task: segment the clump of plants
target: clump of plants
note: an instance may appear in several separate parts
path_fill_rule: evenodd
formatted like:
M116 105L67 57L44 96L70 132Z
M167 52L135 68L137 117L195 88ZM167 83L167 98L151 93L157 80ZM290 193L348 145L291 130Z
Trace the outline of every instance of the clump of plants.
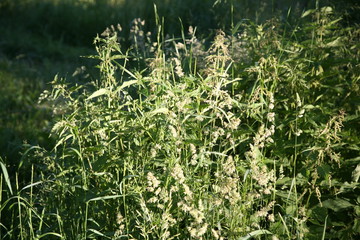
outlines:
M38 239L47 236L69 239L337 239L352 238L360 233L359 193L359 144L357 123L359 125L359 68L358 29L340 27L341 19L336 19L332 8L324 7L306 11L296 27L286 27L274 18L261 26L242 21L227 33L219 30L210 45L196 38L196 28L191 28L178 39L166 37L158 17L156 33L143 33L142 26L146 23L139 19L135 20L132 32L133 46L127 50L122 49L120 42L121 27L111 27L94 41L98 55L90 57L97 60L100 78L80 85L56 77L52 83L53 89L41 96L53 106L54 118L51 134L56 140L56 147L50 153L39 147L31 147L24 156L23 164L32 164L31 184L4 192L1 211L12 213L10 224L0 226L3 238ZM3 164L4 187L12 188Z

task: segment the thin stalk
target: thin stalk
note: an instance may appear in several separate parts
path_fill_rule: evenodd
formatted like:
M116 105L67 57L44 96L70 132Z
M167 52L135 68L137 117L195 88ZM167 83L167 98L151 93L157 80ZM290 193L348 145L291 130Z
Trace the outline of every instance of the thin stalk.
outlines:
M22 216L21 211L22 213L21 206L21 205L19 193L19 186L18 177L18 173L16 173L16 189L18 193L17 201L18 209L19 224L20 232L20 238L23 239L24 239L23 227L22 220Z
M293 161L293 182L295 198L295 209L296 207L295 216L293 217L298 218L298 205L297 188L296 178L297 164L297 157L298 151L297 147L298 141L298 136L297 134L299 130L298 127L298 123L299 115L298 117L299 110L299 106L297 102L297 104L296 111L295 128L296 133L295 134L294 158ZM298 221L296 221L297 228L298 230ZM297 96L297 100L298 102L298 94ZM300 97L299 100L300 102Z
M1 173L0 178L0 206L2 206L2 195L3 191L2 186L3 179L3 175ZM2 226L0 226L0 239L3 239L2 234ZM0 207L0 222L2 222L2 212Z
M30 232L30 236L33 238L35 238L34 229L33 230L32 215L32 209L31 209L33 206L33 187L34 171L34 167L32 163L31 172L31 179L30 196L30 201L29 203L30 205L28 209L27 208L28 212L29 224Z
M122 178L122 191L121 193L123 197L124 213L124 217L126 220L126 224L125 224L127 235L129 232L129 224L127 214L128 216L126 201L126 179L124 178L126 175L126 163L124 163L123 171L122 176L123 180Z
M291 239L291 236L288 228L285 221L284 220L281 214L280 213L278 214L284 226L284 228L288 237L289 240Z
M85 217L83 226L84 230L84 236L83 240L84 239L86 240L87 238L87 227L88 211L88 206L89 202L87 201L85 205Z
M326 232L327 222L328 214L325 219L325 221L323 230L322 239L320 240L325 240Z

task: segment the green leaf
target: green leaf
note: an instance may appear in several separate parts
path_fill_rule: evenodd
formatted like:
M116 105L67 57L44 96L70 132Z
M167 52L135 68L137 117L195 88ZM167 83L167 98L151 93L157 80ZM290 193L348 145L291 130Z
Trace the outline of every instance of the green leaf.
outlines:
M125 55L114 55L112 56L111 56L110 60L125 59L126 59L129 57Z
M330 23L327 24L328 27L333 25L342 20L342 18L339 18L335 20L330 22Z
M332 210L336 212L341 211L347 208L349 208L355 206L348 201L343 199L337 198L339 199L329 199L323 202L322 201L323 206Z
M296 202L297 197L296 194L292 194L291 192L287 191L277 190L275 194L281 198L282 200L283 201L289 204L289 205L297 203Z
M239 28L240 28L241 24L241 22L238 22L235 27L231 30L233 36L234 35L235 35Z
M328 216L326 216L325 221L324 228L323 229L322 240L324 240L326 235L326 231L327 221Z
M34 183L33 183L26 186L21 189L21 191L25 190L26 189L31 188L38 185L43 183L43 181L39 181Z
M119 91L127 87L137 83L139 81L137 80L129 80L131 81L126 81L119 87L118 87L116 91L118 92Z
M96 91L87 98L86 100L89 100L93 98L101 96L105 94L109 94L109 90L103 88L101 89L100 89Z
M358 182L358 181L360 177L360 162L352 173L352 178L353 182Z
M89 232L92 232L97 235L108 239L112 239L99 231L94 229L88 229Z
M95 201L104 200L113 199L123 197L123 195L111 195L107 196L103 196L94 198L88 200L87 202Z
M40 239L49 235L55 236L60 238L61 239L65 238L61 235L57 233L53 232L47 232L49 233L45 233L41 235L37 236L37 239Z
M321 8L321 12L330 14L330 13L334 12L333 11L332 7L328 6L323 7Z
M226 157L227 157L227 155L223 153L211 151L207 151L205 152L204 153L204 154L215 155Z
M294 216L297 210L297 208L295 204L291 204L287 206L285 210L286 214L292 216Z
M32 147L28 148L27 149L22 156L20 160L20 162L18 168L19 169L21 168L25 160L25 156L27 156L27 155L31 150L36 149L41 150L41 147L37 146L30 146Z
M318 206L316 206L310 210L310 218L311 218L317 222L315 223L322 226L325 221L325 220L328 215L328 210L326 208Z
M327 178L325 177L330 173L331 169L329 165L325 164L323 164L319 166L318 165L317 170L318 174L323 178Z
M339 37L334 40L330 42L325 45L327 47L337 47L342 45L342 37Z
M360 219L355 219L354 221L353 228L351 229L355 230L353 231L360 234Z
M303 18L315 12L317 10L313 9L310 9L306 11L302 14L301 18Z
M152 111L147 114L150 116L150 117L155 115L158 114L167 114L169 111L169 109L164 107L165 108L160 108Z
M316 106L309 104L307 104L302 107L305 109L310 109L319 108L319 107L317 104Z
M253 237L260 235L265 235L269 234L273 235L272 234L270 231L266 230L256 230L252 232L247 234L246 236L238 238L240 239L238 240L247 240Z
M0 162L0 163L2 170L5 180L6 183L9 189L11 194L13 194L12 188L11 185L10 180L7 169L6 168L5 164L1 161Z

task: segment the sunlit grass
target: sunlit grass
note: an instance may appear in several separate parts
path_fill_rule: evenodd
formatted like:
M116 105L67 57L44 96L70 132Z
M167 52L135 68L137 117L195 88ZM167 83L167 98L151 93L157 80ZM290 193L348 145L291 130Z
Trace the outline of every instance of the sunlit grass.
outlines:
M52 112L51 136L54 140L54 149L48 150L42 146L27 146L16 169L10 169L1 158L0 239L100 239L278 239L352 239L359 233L359 200L356 193L359 186L358 131L359 115L358 29L341 27L331 6L306 11L296 25L284 27L280 21L273 19L259 26L246 20L240 22L229 31L217 31L214 37L206 41L197 36L195 27L183 28L180 39L164 35L162 20L155 11L156 28L149 32L143 19L135 19L129 28L131 37L128 49L122 46L124 30L120 26L112 25L94 40L96 54L89 57L95 63L99 74L91 74L84 66L67 78L57 75L51 83L51 88L41 93L39 101ZM28 171L25 178L21 171Z

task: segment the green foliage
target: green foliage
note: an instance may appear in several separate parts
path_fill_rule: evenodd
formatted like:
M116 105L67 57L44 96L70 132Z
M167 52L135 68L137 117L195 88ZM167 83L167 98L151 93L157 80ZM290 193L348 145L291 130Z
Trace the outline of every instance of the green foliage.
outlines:
M41 99L51 106L54 116L51 134L56 143L52 151L32 146L24 155L20 169L30 164L32 168L29 184L20 188L16 175L12 180L3 163L0 185L2 189L0 215L8 214L9 223L0 225L0 239L38 239L45 237L68 239L265 239L353 239L359 234L359 128L359 47L359 30L355 28L342 28L331 7L319 7L305 12L295 26L286 26L274 19L259 25L244 20L232 27L228 33L219 30L210 45L196 37L196 29L191 28L178 39L165 36L160 18L155 14L156 30L146 35L144 21L135 19L131 28L132 44L128 50L121 47L120 28L109 27L102 36L95 38L96 54L88 58L98 61L99 78L87 83L70 82L60 77L55 77L51 92L44 92Z

